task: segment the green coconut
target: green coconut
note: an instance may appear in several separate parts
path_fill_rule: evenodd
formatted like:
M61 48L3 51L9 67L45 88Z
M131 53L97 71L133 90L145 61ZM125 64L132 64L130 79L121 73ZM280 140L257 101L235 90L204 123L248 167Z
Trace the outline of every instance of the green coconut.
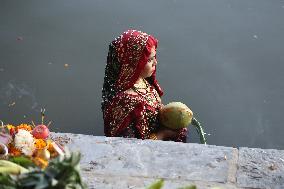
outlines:
M193 116L193 112L184 104L180 102L172 102L162 107L161 111L160 109L160 114L159 118L162 125L168 128L173 129L179 129L188 127L192 120Z
M191 124L194 126L199 136L201 144L206 144L206 141L205 134L201 125L195 117L193 117L193 112L184 104L180 102L172 102L162 107L160 111L159 119L162 125L168 128L175 130L177 129L186 128Z

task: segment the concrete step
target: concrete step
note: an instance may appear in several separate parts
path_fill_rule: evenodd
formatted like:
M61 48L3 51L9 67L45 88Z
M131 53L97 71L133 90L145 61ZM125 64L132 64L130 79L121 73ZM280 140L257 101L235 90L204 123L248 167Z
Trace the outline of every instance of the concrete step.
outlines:
M226 189L245 188L259 188L284 189L284 151L279 150L267 149L239 148L239 150L235 148L219 146L190 143L180 143L168 141L160 141L133 139L75 134L67 133L52 133L52 139L68 147L73 151L78 149L82 154L81 167L83 176L90 188L100 189L116 188L114 189L137 188L144 188L154 181L161 178L165 180L165 185L163 189L173 189L184 186L194 184L198 186L198 189L208 189L214 187L218 187Z

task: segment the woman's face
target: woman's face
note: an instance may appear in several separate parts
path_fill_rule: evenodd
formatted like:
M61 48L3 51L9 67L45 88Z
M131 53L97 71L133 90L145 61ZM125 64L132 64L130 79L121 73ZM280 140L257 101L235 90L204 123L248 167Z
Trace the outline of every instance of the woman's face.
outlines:
M154 46L151 50L151 53L145 66L143 70L142 71L140 76L144 78L150 77L153 73L155 69L156 64L157 66L157 61L155 57L156 55L156 50Z

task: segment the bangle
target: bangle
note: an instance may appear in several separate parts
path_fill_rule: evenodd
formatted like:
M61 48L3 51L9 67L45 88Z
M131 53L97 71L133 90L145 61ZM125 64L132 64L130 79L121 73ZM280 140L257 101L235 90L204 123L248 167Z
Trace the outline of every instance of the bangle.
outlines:
M154 133L153 132L150 136L150 139L154 140L158 140L157 135Z

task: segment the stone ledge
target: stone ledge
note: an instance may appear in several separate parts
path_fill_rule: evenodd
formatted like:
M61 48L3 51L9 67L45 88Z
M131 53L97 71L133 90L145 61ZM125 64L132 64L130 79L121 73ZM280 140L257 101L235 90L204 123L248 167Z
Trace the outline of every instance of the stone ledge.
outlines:
M237 184L242 187L261 188L284 189L284 151L279 150L269 149L263 150L265 149L247 148L239 148L239 158L238 167L239 167L237 175Z
M88 184L90 188L101 189L118 189L116 188L123 189L144 189L152 183L158 179L158 178L136 177L127 177L119 176L107 175L109 176L101 175L97 175L92 173L86 174L88 173L84 173L85 178L94 178L92 179L88 179ZM163 189L176 189L182 187L193 185L196 185L198 189L211 189L214 187L218 187L224 189L238 189L240 188L235 186L237 185L226 183L211 182L199 181L189 181L177 179L164 179L164 181L165 185L164 185Z
M231 147L227 147L189 143L179 143L167 141L159 141L132 139L64 133L52 133L52 137L57 141L67 146L72 150L80 150L82 154L81 166L84 179L91 188L100 188L104 189L111 188L119 189L130 188L143 188L159 178L165 179L165 185L164 189L174 189L185 185L196 184L199 189L205 188L206 189L216 186L232 189L239 188L284 188L283 173L284 175L284 168L283 151L275 150L271 150L240 148L240 150ZM251 175L262 175L259 179ZM259 172L255 173L256 168ZM252 167L252 162L255 162Z

